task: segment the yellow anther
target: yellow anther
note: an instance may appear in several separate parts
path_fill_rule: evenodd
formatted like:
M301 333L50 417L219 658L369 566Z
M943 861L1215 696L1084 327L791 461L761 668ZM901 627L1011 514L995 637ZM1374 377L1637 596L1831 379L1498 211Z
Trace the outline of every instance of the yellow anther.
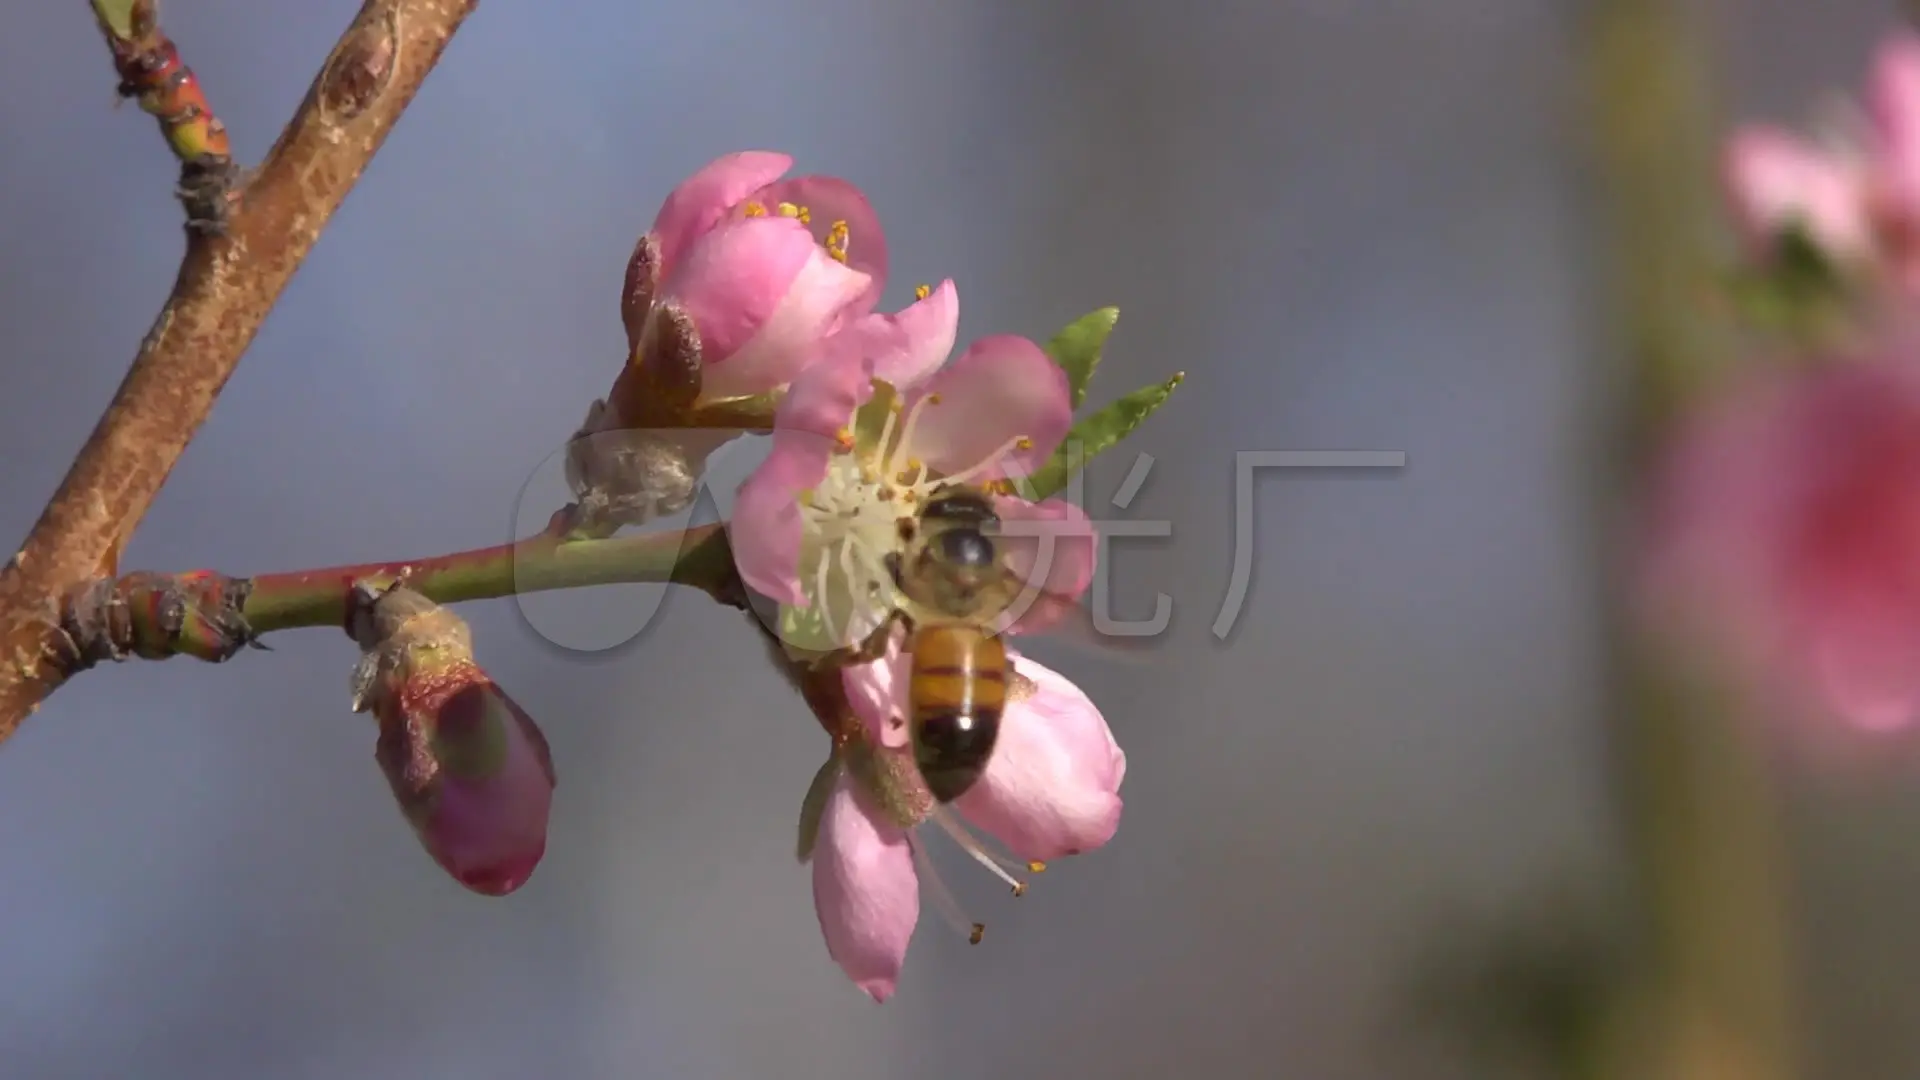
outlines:
M789 202L780 202L777 208L780 215L784 217L796 219L804 224L810 224L810 210L806 207Z
M835 434L836 449L841 452L849 452L855 447L855 438L853 432L848 428L842 427Z
M1017 449L1024 451L1033 449L1034 444L1031 438L1023 436L1016 440L1015 445Z
M1045 863L1040 861L1030 861L1027 865L1029 872L1034 873L1040 873L1045 871L1047 867Z
M743 205L743 216L750 218L755 218L767 216L768 212L766 206L760 203L750 201Z
M917 300L923 300L929 297L931 292L931 287L925 284L918 284L914 290L914 295Z
M848 253L850 241L850 225L844 220L837 220L830 226L824 245L830 257L844 264L848 261Z
M939 405L942 400L941 395L936 392L928 394L925 400L926 404L931 405Z

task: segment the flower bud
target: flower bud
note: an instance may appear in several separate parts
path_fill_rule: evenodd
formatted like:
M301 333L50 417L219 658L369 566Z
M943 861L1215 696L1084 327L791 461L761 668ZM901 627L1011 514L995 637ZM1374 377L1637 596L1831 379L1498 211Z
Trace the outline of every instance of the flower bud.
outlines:
M380 729L375 756L402 811L430 855L462 885L484 895L505 896L527 882L543 855L555 776L548 746L536 723L474 662L470 629L455 614L400 584L356 582L350 594L346 629L364 651L353 675L353 711L374 713Z
M565 461L565 478L575 499L572 529L588 534L609 535L623 525L639 525L683 510L692 504L698 492L698 470L718 443L704 432L666 433L658 431L622 428L617 411L604 401L595 400L567 447Z
M885 283L887 260L885 237L865 196L849 182L824 175L782 179L793 160L784 154L751 151L725 155L694 173L670 194L630 257L622 287L621 312L628 348L625 367L608 400L620 427L684 427L698 408L777 393L824 351L826 339L871 311Z

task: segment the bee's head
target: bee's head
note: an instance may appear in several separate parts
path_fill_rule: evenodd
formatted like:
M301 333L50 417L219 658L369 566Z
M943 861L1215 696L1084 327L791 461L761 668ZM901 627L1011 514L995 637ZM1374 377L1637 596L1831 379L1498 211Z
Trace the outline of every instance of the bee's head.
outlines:
M984 584L995 576L999 555L992 537L1000 521L989 500L982 494L969 489L952 488L936 493L914 518L901 521L902 557L895 562L896 582L909 597L939 609L952 611L964 608Z
M970 488L950 487L935 492L926 503L918 518L930 529L956 525L967 525L977 529L988 529L999 524L999 516L985 493Z

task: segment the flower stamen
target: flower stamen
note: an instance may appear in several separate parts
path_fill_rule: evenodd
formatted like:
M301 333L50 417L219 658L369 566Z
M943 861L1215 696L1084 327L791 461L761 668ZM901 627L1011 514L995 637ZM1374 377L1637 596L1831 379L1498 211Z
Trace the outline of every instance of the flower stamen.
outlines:
M750 201L742 205L742 215L747 218L756 218L768 216L767 206L756 201Z
M1011 874L1012 866L991 851L948 811L936 805L929 814L930 819L952 838L968 855L1010 886L1012 893L1015 897L1023 896L1027 890L1027 883Z
M804 224L810 224L811 219L809 208L789 202L780 202L777 208L780 215L784 217L795 219Z
M890 404L879 435L876 452L881 458L883 463L889 452L890 440L893 434L900 410L897 400Z
M843 264L847 263L849 258L850 226L846 220L836 220L830 227L823 245L831 258Z
M1029 437L1022 435L1008 440L970 468L944 478L946 483L953 484L963 483L994 469L1004 457L1017 450L1029 450L1034 444Z
M934 395L929 394L919 398L908 412L902 425L899 441L890 457L887 473L896 475L919 464L917 460L906 456L912 443L912 438L923 409L935 404ZM903 476L901 483L908 483Z
M829 581L832 560L824 557L819 560L816 578L816 598L819 605L820 616L824 624L830 628L834 625L830 606Z
M917 284L914 289L914 295L916 300L924 300L930 296L931 290L930 286L923 284Z
M911 831L906 837L921 883L926 887L935 908L946 921L957 930L966 933L970 944L978 944L983 939L985 924L968 919L959 903L945 884L924 848Z

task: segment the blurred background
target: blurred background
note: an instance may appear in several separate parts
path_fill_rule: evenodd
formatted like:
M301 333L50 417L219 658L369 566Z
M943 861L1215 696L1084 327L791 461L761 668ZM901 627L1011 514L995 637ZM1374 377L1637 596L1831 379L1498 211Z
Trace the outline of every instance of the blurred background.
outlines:
M125 567L256 572L420 555L503 542L563 501L552 455L613 378L624 346L616 301L626 257L672 184L723 151L769 147L864 186L889 230L892 308L920 281L958 280L963 339L1005 331L1041 338L1097 305L1122 308L1095 398L1187 370L1187 385L1129 444L1156 462L1126 517L1174 522L1171 539L1121 542L1111 571L1120 614L1144 618L1169 593L1174 626L1149 666L1121 668L1061 647L1037 650L1089 688L1130 756L1124 824L1107 849L1055 865L1017 906L947 848L948 879L992 931L977 949L925 918L896 998L877 1008L827 960L792 844L799 802L826 744L734 612L641 587L467 606L486 665L547 728L561 776L547 859L528 887L497 902L464 893L418 849L372 761L373 725L346 710L351 643L327 630L294 631L228 665L130 664L77 679L0 752L0 1056L6 1077L565 1078L1224 1077L1374 1080L1557 1074L1459 1035L1446 1021L1494 969L1524 989L1496 1018L1553 1020L1583 999L1586 912L1604 912L1631 862L1614 781L1590 482L1609 314L1585 50L1595 5L1530 0L937 3L927 0L616 5L483 3L300 273L126 554ZM24 535L116 385L170 285L181 245L172 160L136 108L112 109L114 76L84 2L19 9L0 48L0 342L0 534ZM1920 991L1920 779L1787 777L1787 832L1806 1076L1910 1076L1920 1045L1903 1003ZM263 155L357 4L171 0L162 13L248 162ZM1883 0L1719 0L1705 15L1731 112L1796 121L1820 94L1856 85L1872 42L1897 16ZM1236 451L1404 449L1406 470L1262 475L1253 592L1227 642L1210 635L1231 573ZM1133 455L1096 464L1086 498L1097 518Z

